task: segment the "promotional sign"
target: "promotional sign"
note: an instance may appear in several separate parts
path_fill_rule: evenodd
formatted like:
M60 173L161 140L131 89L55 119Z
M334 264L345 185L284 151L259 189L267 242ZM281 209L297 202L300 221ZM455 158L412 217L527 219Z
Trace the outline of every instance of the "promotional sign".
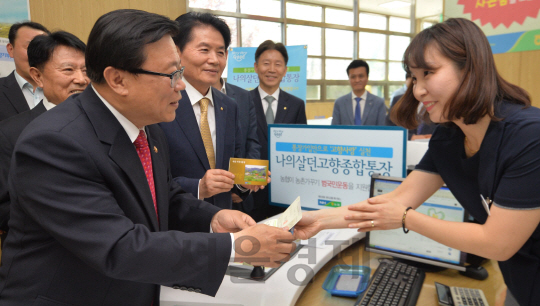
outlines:
M493 53L517 52L519 51L540 50L540 20L538 15L540 8L540 1L536 0L445 0L445 15L448 17L460 17L470 19L479 25L489 40Z
M259 84L259 80L254 68L256 47L238 47L236 48L229 48L227 75L227 83L235 85L249 91L255 89ZM298 46L286 46L288 56L287 71L280 84L281 89L301 99L305 102L306 98L307 75L306 71L307 65L307 45L300 45Z
M269 161L272 180L270 186L270 201L272 205L287 206L300 195L303 209L317 209L350 205L369 198L371 174L376 173L386 176L405 177L407 130L400 127L378 126L333 126L283 125L271 124L268 129L269 141Z
M4 77L10 74L15 68L14 62L7 52L6 46L9 42L8 37L9 30L13 23L25 21L30 19L28 0L0 0L0 8L2 8L0 15L0 77Z

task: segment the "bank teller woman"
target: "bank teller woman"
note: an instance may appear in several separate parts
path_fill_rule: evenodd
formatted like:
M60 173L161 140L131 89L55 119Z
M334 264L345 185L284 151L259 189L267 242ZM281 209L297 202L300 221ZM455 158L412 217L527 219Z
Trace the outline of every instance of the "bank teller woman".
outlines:
M394 122L409 129L416 127L416 112L419 102L424 105L432 121L441 124L434 132L425 155L416 168L395 191L343 208L306 213L297 227L297 236L310 236L322 228L356 227L363 231L403 228L405 232L411 230L451 247L498 261L507 287L521 306L540 304L540 109L531 106L528 94L522 89L505 81L497 72L489 42L478 26L466 19L449 19L419 33L412 41L404 54L404 68L413 75L413 84L394 108L392 116ZM414 210L432 195L445 182L458 201L482 224L450 222L426 216ZM482 197L491 209L484 207Z

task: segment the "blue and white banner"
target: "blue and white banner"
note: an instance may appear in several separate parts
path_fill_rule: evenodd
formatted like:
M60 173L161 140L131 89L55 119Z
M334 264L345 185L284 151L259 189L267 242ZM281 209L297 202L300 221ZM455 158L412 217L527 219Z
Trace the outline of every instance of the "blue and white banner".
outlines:
M270 201L272 205L287 206L300 196L303 209L317 209L346 206L367 199L369 195L371 178L372 173L379 173L384 176L405 177L407 131L401 127L371 126L325 126L303 125L281 125L271 124L268 131L269 139L269 161L272 180L270 184Z
M236 48L229 48L228 61L228 69L227 82L247 90L252 90L259 85L259 80L254 68L256 47L238 47ZM287 72L281 81L280 88L285 91L301 99L305 102L306 98L307 72L306 74L307 64L307 45L300 45L298 46L286 46L287 51L289 58L287 65Z

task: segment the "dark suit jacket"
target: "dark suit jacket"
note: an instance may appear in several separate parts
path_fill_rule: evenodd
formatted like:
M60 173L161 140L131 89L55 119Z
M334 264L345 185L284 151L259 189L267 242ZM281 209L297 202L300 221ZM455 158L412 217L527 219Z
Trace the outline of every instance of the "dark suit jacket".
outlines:
M17 140L26 126L38 116L47 111L42 102L40 103L31 110L30 110L9 118L1 122L0 123L0 230L6 231L8 227L10 200L7 183L12 154Z
M10 175L11 212L10 229L2 254L2 265L0 269L0 304L4 306L23 305L159 305L159 284L215 296L226 270L231 250L230 234L207 234L211 219L219 209L186 193L170 177L168 150L164 134L157 125L146 126L152 159L159 218L158 223L151 194L142 165L133 144L117 120L89 86L83 93L66 101L32 121L21 135L15 147Z
M260 147L257 134L257 120L255 108L249 92L237 86L225 82L226 95L235 101L238 105L239 120L242 134L241 141L241 149L239 157L253 159L260 159ZM249 194L241 203L233 203L233 208L245 212L252 211L254 203L252 194Z
M189 98L186 91L181 91L182 98L176 111L176 117L174 121L159 124L165 133L169 144L171 160L171 170L173 178L185 190L197 197L199 181L210 167L197 121ZM216 130L216 169L228 170L230 157L240 156L241 144L241 134L238 116L238 108L236 103L218 90L211 87L214 103ZM205 200L221 208L232 209L232 203L231 192L223 192Z
M305 103L300 99L280 89L277 111L274 121L275 124L307 124L307 120L305 110ZM261 159L266 160L268 159L268 127L258 88L253 89L255 90L250 91L251 97L254 104L257 115L258 124L257 129L258 138L261 145Z
M16 80L15 76L14 71L6 77L0 79L0 121L26 111L30 109L26 100Z
M384 126L387 113L387 108L383 99L368 92L367 93L364 109L361 115L362 123L363 126ZM355 125L352 99L352 92L347 94L336 99L333 110L332 125Z
M305 103L300 99L282 90L280 90L278 101L277 110L274 121L275 124L307 124L307 120L305 110ZM257 130L258 137L261 145L261 159L268 160L268 127L258 88L256 88L250 92L256 110L258 123ZM269 200L268 187L255 193L254 196L255 203L254 208L256 210L262 211L262 215L258 212L254 215L250 214L257 222L269 216L267 211Z
M253 159L260 159L260 149L261 147L257 135L257 120L255 107L249 92L237 86L225 82L226 91L226 95L235 101L238 105L239 116L238 117L242 134L241 141L241 149L239 157Z

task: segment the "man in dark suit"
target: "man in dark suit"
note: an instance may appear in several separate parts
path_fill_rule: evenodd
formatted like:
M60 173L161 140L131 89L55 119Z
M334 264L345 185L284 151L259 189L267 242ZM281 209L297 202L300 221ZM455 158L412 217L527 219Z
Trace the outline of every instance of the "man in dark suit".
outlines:
M32 39L38 35L49 33L49 31L39 23L31 22L26 22L22 23L16 23L11 26L8 34L9 42L6 47L10 57L14 59L15 69L8 77L0 78L0 121L23 112L31 109L39 103L43 96L42 90L37 85L30 75L30 68L27 56L27 48Z
M82 92L90 81L86 76L85 55L86 46L82 41L72 34L61 31L50 34L36 36L28 47L28 59L30 67L30 73L38 86L42 88L45 96L41 102L31 110L22 113L0 122L0 231L7 232L8 227L10 200L7 182L12 153L16 142L23 129L36 117L67 99L70 95ZM4 242L6 236L2 236L2 245Z
M173 38L180 51L180 59L185 68L184 79L186 90L182 92L182 98L179 102L175 121L160 124L168 140L171 157L171 169L174 180L195 196L219 207L228 209L232 208L231 190L244 198L249 194L247 188L234 186L234 175L228 171L230 157L241 157L242 137L237 103L212 86L220 79L220 64L225 66L227 50L230 43L230 30L224 21L211 14L191 12L180 16L176 20L180 26L180 33Z
M260 146L257 135L257 119L254 105L251 99L249 92L237 86L227 83L221 77L218 82L212 86L219 90L235 101L238 106L239 117L241 132L241 148L239 158L260 159ZM233 204L233 209L239 210L247 213L253 209L253 194L249 194L244 200L235 193L231 192ZM226 59L219 62L219 74L222 75L226 65Z
M294 247L292 234L284 230L256 224L246 215L237 211L223 210L195 198L171 179L166 139L161 129L153 123L174 120L183 84L178 53L171 36L179 29L177 23L163 16L136 10L119 10L105 14L98 19L89 36L86 54L87 74L93 83L82 94L74 96L32 121L20 136L14 151L9 183L12 200L10 230L2 255L0 271L0 304L4 306L35 305L159 305L159 284L214 296L224 276L228 263L232 259L277 267L278 261L287 259ZM241 252L242 240L260 241L258 252ZM237 242L233 251L233 241Z
M364 60L353 60L346 69L347 73L352 90L352 92L336 99L333 112L332 125L343 125L384 126L387 112L387 109L383 99L368 92L365 88L369 78L369 65Z
M258 138L261 145L261 159L268 160L268 124L278 123L285 124L307 124L304 101L284 91L279 88L282 78L286 75L287 70L288 56L287 50L283 44L267 40L260 45L256 50L254 67L259 79L259 86L250 92L256 111L258 124L257 129ZM264 189L254 195L255 204L253 209L249 214L257 221L261 220L279 213L283 212L284 209L274 206L269 206L269 198L268 189Z

